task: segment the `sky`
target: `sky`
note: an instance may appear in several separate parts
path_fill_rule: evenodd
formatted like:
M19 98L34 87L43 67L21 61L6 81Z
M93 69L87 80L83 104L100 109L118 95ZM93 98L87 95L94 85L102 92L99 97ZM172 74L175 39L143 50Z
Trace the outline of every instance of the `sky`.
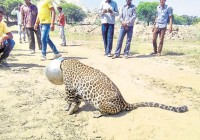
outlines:
M181 15L198 16L200 17L200 0L166 0L166 4L172 7L174 12L174 14ZM86 7L90 9L98 8L99 7L102 0L80 0L80 3ZM137 6L139 2L144 1L148 1L152 2L153 1L158 1L159 3L159 0L132 0L132 3ZM115 0L116 3L117 1L118 7L122 7L126 2L126 0Z

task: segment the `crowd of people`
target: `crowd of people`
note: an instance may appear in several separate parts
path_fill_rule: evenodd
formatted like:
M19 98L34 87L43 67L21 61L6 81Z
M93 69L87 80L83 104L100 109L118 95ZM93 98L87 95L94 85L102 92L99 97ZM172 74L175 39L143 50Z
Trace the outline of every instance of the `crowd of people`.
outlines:
M53 5L51 1L49 0L43 0L39 2L38 6L35 5L31 3L31 0L24 0L24 4L19 4L16 8L12 10L11 14L17 16L18 29L19 37L19 42L22 43L23 41L26 42L26 36L27 34L29 45L30 53L33 54L35 53L36 44L35 37L36 35L39 50L41 50L42 54L41 60L46 60L46 54L47 44L49 45L52 50L55 56L51 59L55 59L62 56L58 51L52 40L50 39L49 34L50 30L54 32L55 17L56 13ZM7 67L9 66L7 62L6 63L6 59L9 55L15 44L12 33L10 32L6 24L3 20L4 15L4 11L0 8L0 66L4 66ZM59 6L57 9L58 9L59 13L57 20L58 24L60 27L61 36L62 40L62 46L66 46L66 41L64 29L65 23L65 17L62 11L62 7Z
M26 39L26 33L28 38L30 53L34 55L36 46L35 39L35 34L36 36L39 50L41 50L42 54L41 60L46 60L46 56L47 44L49 45L53 52L55 56L51 59L55 59L62 56L57 49L55 45L51 39L49 35L50 30L54 32L54 26L56 18L56 13L53 5L51 0L41 0L37 6L31 3L31 0L24 0L24 4L19 6L12 11L11 15L17 15L19 37L19 42L22 43L22 38L25 43ZM136 17L136 7L132 4L132 0L127 0L120 14L118 8L117 3L113 0L103 0L100 6L100 8L102 35L105 52L105 55L114 59L119 58L123 42L125 36L127 36L126 45L123 53L125 58L129 58L129 53L133 34L134 24ZM160 56L162 51L165 33L167 28L168 20L170 24L169 32L172 32L172 8L165 4L166 0L160 0L160 4L157 8L157 13L156 18L154 23L153 38L153 52L150 54ZM12 33L8 29L7 25L3 20L4 12L0 8L0 65L4 66L8 66L6 59L13 48L15 44ZM60 28L60 36L62 40L61 46L66 46L65 28L66 17L62 11L62 7L60 5L57 9L59 13L57 20L58 24ZM121 24L120 31L115 52L113 56L111 53L113 45L114 28L115 24L115 19L118 14ZM157 48L157 38L159 34L160 40L159 46Z
M104 45L105 51L105 55L114 59L119 58L124 38L127 34L127 39L125 48L123 53L125 58L129 58L129 53L133 34L134 24L136 17L136 9L135 5L132 4L132 0L126 0L126 3L122 10L120 16L118 10L117 3L113 0L103 0L101 4L100 9L102 28L102 34ZM154 23L153 38L153 49L154 51L150 54L160 56L161 54L164 40L164 36L167 28L168 21L169 19L170 26L169 31L171 34L172 30L172 8L168 6L165 4L166 0L160 0L160 4L157 8L157 13L156 18ZM116 48L114 55L111 55L111 53L113 45L114 27L115 23L115 17L119 15L121 26L119 35ZM159 47L157 47L157 39L158 35L160 36L160 40Z

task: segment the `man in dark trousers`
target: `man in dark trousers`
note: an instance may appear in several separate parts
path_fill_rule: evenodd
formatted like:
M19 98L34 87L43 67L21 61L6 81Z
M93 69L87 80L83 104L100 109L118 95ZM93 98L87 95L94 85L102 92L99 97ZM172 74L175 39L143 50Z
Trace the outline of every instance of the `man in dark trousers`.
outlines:
M4 13L2 9L0 9L0 68L1 66L5 67L9 67L8 62L7 64L6 60L8 57L15 44L15 43L12 38L13 38L13 37L12 33L8 30L8 28L6 24L3 20Z
M103 0L100 6L100 7L99 11L101 16L102 32L103 42L104 42L105 54L106 55L109 57L112 57L111 53L112 49L113 42L114 30L115 21L115 17L119 15L118 7L116 2L113 0Z
M172 16L173 12L172 8L165 4L166 0L160 0L160 4L157 8L157 14L154 25L153 34L153 46L154 52L151 53L151 55L155 55L160 56L162 51L164 40L164 38L167 27L168 19L169 21L169 31L171 34L172 30ZM157 46L157 39L159 33L160 41L158 48Z
M25 2L25 4L21 6L21 16L22 14L21 18L23 27L26 28L27 33L29 42L29 48L31 52L31 54L34 54L35 52L35 45L36 47L34 34L35 33L37 38L39 50L43 49L42 48L41 41L41 33L39 27L36 31L34 28L34 24L35 24L38 12L38 10L36 6L36 5L33 4L29 1L31 0L24 0Z

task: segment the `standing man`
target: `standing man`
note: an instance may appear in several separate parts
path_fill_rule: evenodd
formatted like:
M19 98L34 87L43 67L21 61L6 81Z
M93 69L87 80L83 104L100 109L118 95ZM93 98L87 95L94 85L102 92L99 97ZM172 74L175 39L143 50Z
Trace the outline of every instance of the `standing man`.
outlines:
M56 47L50 38L49 35L50 30L53 31L54 31L55 15L56 15L55 10L52 3L52 0L40 0L38 9L38 14L37 19L34 26L34 29L37 30L40 23L41 28L41 32L42 50L42 60L46 60L46 56L47 42L54 53L54 57L51 59L55 59L62 56L58 51Z
M6 61L6 57L7 59L9 55L15 44L15 43L12 38L13 38L13 36L11 32L9 31L7 26L5 22L3 22L3 19L4 13L2 9L0 9L0 66L9 67L9 66Z
M118 7L116 2L113 0L103 0L101 4L100 8L99 12L100 11L101 18L102 30L102 34L104 45L105 51L105 55L109 56L107 57L112 57L111 53L112 49L113 41L114 31L115 17L119 15Z
M36 31L34 28L34 25L37 17L38 11L37 7L35 7L37 6L33 4L29 1L31 0L24 0L25 4L22 6L21 7L21 14L22 18L21 21L24 29L25 27L26 29L27 34L28 36L29 44L29 48L31 52L31 54L34 54L35 52L35 46L36 46L35 42L35 38L34 33L35 33L37 38L39 50L43 49L42 48L41 41L41 35L39 27Z
M169 31L171 34L172 30L172 16L173 12L172 8L168 6L165 4L166 0L160 0L160 4L157 8L157 16L155 20L153 34L153 46L154 52L150 54L153 55L155 55L160 56L162 51L163 45L164 40L165 32L167 28L168 18L169 20L169 25L170 23ZM158 49L157 47L157 39L159 33L160 41Z
M66 42L65 31L64 29L66 20L64 13L62 12L62 8L63 7L59 6L57 8L59 12L59 15L57 19L58 24L60 28L60 36L62 40L62 42L61 46L66 46Z
M22 43L22 33L23 35L23 39L25 43L26 41L26 34L24 30L22 29L21 16L20 7L21 9L21 4L19 4L17 8L16 6L16 8L12 10L11 15L17 15L18 30L19 38L20 36L19 42Z
M133 32L134 22L136 18L136 7L132 4L132 0L126 0L126 4L122 10L122 12L120 16L120 20L122 25L121 26L120 32L118 40L117 47L115 52L115 56L114 54L113 59L118 58L120 55L121 50L122 46L123 40L126 34L127 34L127 37L126 46L124 50L124 55L127 60L128 57L130 48Z

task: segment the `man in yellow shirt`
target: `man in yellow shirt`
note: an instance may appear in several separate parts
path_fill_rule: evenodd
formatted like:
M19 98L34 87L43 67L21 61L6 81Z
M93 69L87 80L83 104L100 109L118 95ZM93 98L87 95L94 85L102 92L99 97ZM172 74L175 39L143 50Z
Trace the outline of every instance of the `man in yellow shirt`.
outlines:
M41 33L42 51L42 60L46 60L46 54L47 44L48 44L54 53L54 55L53 59L55 59L59 57L61 57L61 53L60 55L56 47L50 38L49 35L50 30L53 31L54 31L55 15L56 15L55 10L52 3L52 0L40 0L38 8L38 14L35 25L34 24L34 29L37 30L40 23Z
M2 9L0 9L0 66L6 67L10 67L9 66L6 61L6 57L7 59L9 55L15 44L15 43L12 38L13 38L13 36L11 32L9 31L7 26L5 22L3 22L3 19L4 13Z

